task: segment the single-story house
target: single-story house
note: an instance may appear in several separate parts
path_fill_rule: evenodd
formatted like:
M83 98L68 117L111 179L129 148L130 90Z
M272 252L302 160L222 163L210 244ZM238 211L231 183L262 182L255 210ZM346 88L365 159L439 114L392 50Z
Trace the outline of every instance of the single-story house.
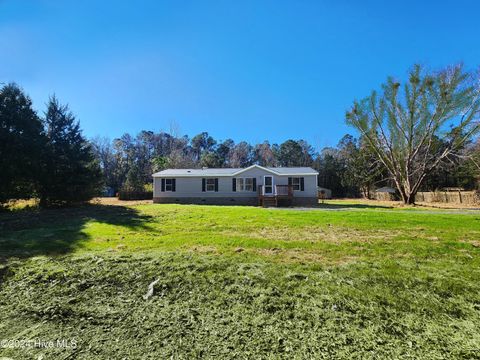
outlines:
M153 174L154 184L153 202L158 203L172 203L237 205L258 205L263 206L274 205L312 206L318 204L317 193L317 178L318 172L309 167L265 167L256 165L245 168L213 168L191 169L167 169Z

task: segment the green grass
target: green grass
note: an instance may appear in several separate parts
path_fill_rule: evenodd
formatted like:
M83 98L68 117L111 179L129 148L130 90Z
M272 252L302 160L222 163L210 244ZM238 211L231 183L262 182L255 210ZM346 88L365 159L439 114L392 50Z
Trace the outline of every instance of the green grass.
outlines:
M251 207L228 207L165 205L111 206L94 205L76 208L41 211L18 211L0 214L0 255L4 262L0 270L0 339L77 339L77 349L0 349L0 355L18 359L45 354L47 358L166 358L372 358L480 358L480 213L437 212L395 209L358 203L330 202L325 210L264 209ZM154 295L146 301L143 297L149 284L158 278Z

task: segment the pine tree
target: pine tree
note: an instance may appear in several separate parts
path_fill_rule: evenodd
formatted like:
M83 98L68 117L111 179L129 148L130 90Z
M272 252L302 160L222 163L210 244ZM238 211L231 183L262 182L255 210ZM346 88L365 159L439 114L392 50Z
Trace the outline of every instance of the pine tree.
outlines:
M134 162L132 166L130 168L127 174L125 183L123 187L123 190L128 191L143 191L145 183L142 179L140 168L136 162Z
M45 121L47 144L43 162L44 166L40 194L40 205L45 206L57 206L86 201L98 194L101 188L101 171L92 151L91 146L82 135L79 124L66 105L61 105L55 96L49 99L48 108L45 114Z
M40 154L45 140L41 121L33 109L31 99L15 84L9 84L0 89L0 203L12 198L28 198L34 195L39 172Z

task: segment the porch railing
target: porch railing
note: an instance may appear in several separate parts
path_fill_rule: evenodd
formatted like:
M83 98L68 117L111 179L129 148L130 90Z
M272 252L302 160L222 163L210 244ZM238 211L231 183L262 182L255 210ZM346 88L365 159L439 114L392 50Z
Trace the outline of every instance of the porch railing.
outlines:
M292 197L293 195L293 189L292 185L275 185L275 195L277 196L288 197Z
M257 186L257 191L259 196L281 196L292 197L293 195L293 186L291 185L274 185L273 188L273 192L271 193L264 193L264 189L262 184Z

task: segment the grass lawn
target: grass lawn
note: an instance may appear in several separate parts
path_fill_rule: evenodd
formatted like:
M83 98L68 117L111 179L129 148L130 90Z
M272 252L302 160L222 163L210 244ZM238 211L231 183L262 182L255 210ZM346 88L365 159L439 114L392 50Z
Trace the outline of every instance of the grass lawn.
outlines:
M91 205L82 207L41 211L17 210L0 214L0 340L76 340L77 348L0 348L0 355L14 359L36 358L41 354L47 359L251 358L352 358L405 359L480 358L480 212L400 208L378 203L329 201L322 209L303 210L236 207L139 204L126 206ZM148 286L156 279L153 296L144 299Z

